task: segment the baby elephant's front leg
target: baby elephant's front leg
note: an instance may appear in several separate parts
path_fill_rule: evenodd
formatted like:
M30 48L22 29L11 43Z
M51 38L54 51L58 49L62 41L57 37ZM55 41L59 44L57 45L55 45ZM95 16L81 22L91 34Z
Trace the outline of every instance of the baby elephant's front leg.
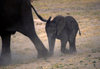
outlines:
M68 51L66 48L67 41L65 41L61 40L61 52L65 54L69 52Z

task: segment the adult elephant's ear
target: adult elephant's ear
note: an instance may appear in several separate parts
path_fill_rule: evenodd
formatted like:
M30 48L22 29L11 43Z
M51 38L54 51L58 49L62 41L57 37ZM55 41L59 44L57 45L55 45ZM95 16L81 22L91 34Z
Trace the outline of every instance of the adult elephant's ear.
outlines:
M58 23L56 24L57 28L57 35L60 35L61 34L63 29L64 29L65 25L66 24L64 20L65 18L63 16L59 16L61 17L57 19L59 20L55 23Z

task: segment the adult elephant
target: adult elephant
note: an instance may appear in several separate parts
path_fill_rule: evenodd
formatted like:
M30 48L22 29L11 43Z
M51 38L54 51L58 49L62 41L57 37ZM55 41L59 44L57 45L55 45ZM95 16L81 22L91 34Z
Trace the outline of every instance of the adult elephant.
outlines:
M38 53L38 57L46 57L48 55L48 51L44 46L43 44L38 37L35 31L33 17L32 19L32 15L31 6L32 8L30 1L31 0L0 0L0 34L2 41L2 46L1 59L6 59L11 57L10 42L12 33L13 34L15 34L16 30L17 31L21 33L30 38L30 40L34 43L35 47L36 48Z

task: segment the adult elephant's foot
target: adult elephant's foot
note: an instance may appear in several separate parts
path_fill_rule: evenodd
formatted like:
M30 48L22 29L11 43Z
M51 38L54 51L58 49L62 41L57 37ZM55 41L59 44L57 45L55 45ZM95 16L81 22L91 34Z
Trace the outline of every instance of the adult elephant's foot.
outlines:
M3 65L9 65L11 62L11 55L9 54L5 54L7 55L1 55L0 58L0 66Z
M40 58L44 58L49 57L49 54L47 49L40 51L38 51L38 56L36 57Z

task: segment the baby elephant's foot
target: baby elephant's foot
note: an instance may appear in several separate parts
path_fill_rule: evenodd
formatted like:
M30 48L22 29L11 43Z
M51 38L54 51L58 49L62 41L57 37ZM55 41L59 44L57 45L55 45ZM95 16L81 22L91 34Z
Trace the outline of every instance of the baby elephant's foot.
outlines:
M69 53L72 54L73 54L77 53L76 49L70 49Z
M65 54L68 54L69 53L68 49L61 49L61 52Z
M49 51L49 56L51 56L55 53L53 51Z

